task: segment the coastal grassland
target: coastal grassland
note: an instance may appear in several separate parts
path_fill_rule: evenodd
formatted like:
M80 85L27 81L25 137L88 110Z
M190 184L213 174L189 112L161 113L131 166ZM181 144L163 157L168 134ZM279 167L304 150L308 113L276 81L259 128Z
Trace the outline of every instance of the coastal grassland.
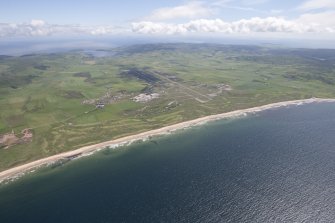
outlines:
M315 97L328 98L335 98L335 50L278 49L250 46L231 46L208 44L148 44L106 50L113 56L103 57L95 57L82 51L75 51L66 53L29 55L18 57L0 57L0 135L10 132L20 133L23 129L32 128L33 142L14 145L7 149L0 149L0 170L62 152L79 148L83 146L172 124L208 115L215 114L282 101ZM133 101L133 97L142 93L159 93L159 98L143 103ZM108 101L103 109L95 109L95 103L102 100Z

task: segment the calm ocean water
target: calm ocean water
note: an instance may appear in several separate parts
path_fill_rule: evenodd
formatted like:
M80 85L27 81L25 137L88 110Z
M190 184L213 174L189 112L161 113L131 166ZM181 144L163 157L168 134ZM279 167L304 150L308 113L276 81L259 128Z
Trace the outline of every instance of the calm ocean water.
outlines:
M14 183L0 186L0 223L23 222L91 222L241 222L335 222L335 103L322 103L284 108L263 112L240 119L219 121L195 128L116 150L104 150L90 157L83 158L55 168L46 168L22 178Z

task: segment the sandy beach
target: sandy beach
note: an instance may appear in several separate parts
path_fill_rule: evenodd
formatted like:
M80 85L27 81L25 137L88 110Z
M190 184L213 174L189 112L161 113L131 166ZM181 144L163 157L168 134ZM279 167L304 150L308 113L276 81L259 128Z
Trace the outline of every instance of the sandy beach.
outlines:
M148 139L150 137L168 134L177 130L188 128L194 126L200 125L208 122L222 119L227 118L231 118L243 116L248 114L281 107L293 105L299 105L308 103L327 102L335 102L335 99L310 98L312 99L295 100L291 101L287 101L269 104L261 106L224 113L203 117L188 121L164 127L158 129L152 130L137 134L116 139L88 146L83 147L75 150L62 153L48 157L38 160L22 165L0 172L0 183L9 180L15 179L21 176L26 173L34 170L42 166L46 165L65 159L70 159L79 157L89 155L96 151L106 148L106 147L113 148L120 146L129 144L136 141Z

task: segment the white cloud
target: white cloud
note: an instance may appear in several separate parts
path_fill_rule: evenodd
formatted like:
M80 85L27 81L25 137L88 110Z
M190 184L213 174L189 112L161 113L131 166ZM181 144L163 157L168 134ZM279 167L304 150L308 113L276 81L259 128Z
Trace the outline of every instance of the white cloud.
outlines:
M53 28L48 25L42 20L33 20L29 23L23 23L19 24L11 23L4 23L0 24L0 37L7 36L44 36L49 35L53 32Z
M264 11L248 6L253 5L264 4L270 0L218 0L210 3L206 9L201 2L192 2L186 5L170 8L158 9L150 16L143 21L132 23L132 31L136 33L153 34L175 34L198 33L224 33L228 34L255 33L332 33L335 28L335 21L328 18L335 18L335 13L329 12L329 8L335 7L335 0L309 0L300 6L301 9L328 9L327 13L309 14L305 14L294 20L289 20L279 17L272 17L275 15L281 14L283 10L272 10ZM221 8L252 12L270 16L266 18L255 17L250 19L243 19L231 22L227 22L221 19L194 19L185 23L170 23L162 22L170 19L182 17L185 18L191 18L201 14L209 15L209 13ZM187 10L187 8L195 8L199 10ZM185 13L189 11L189 14ZM195 13L197 11L200 13Z
M126 29L118 28L111 26L91 26L69 25L65 25L49 24L42 20L33 20L29 23L0 23L0 37L10 37L14 36L16 37L39 36L64 35L101 35L114 34L127 31Z
M148 22L148 21L133 23L132 28L133 32L137 33L148 34L175 34L198 33L223 33L230 34L253 33L298 33L319 32L323 32L328 33L335 27L324 27L317 24L306 24L296 21L289 21L282 18L273 17L263 18L256 17L249 19L244 19L233 22L226 22L220 19L204 19L194 20L187 23L175 24Z
M152 14L145 18L145 20L156 21L160 21L178 19L185 18L190 19L202 17L205 17L212 14L211 9L207 7L201 2L190 2L187 4L174 7L168 7L157 9L152 12Z
M335 10L331 10L333 11L329 11L317 13L310 13L302 14L296 21L301 23L314 25L315 26L331 27L334 28L335 26Z
M334 9L335 7L335 1L333 0L309 0L300 5L298 8L302 10L306 10L323 9Z
M263 4L269 1L267 0L244 0L240 1L232 0L219 0L221 1L216 1L211 4L212 7L218 9L230 9L234 10L252 12L254 13L271 16L280 14L284 11L277 9L266 10L262 10L260 9L255 7L255 5Z
M43 26L47 23L46 22L42 20L38 20L34 19L35 20L31 20L30 25L36 27Z
M243 0L242 3L244 5L254 5L263 4L269 1L270 0Z
M247 34L258 33L262 34L271 33L276 33L276 35L280 33L302 34L309 33L319 33L333 36L335 32L335 21L329 18L335 18L335 10L317 13L305 13L298 18L293 20L289 20L279 17L270 17L264 18L256 17L249 19L243 19L231 22L228 22L221 19L197 19L182 23L172 23L149 21L132 22L131 27L99 26L64 25L50 24L42 20L33 20L28 23L0 23L0 37L52 36L95 35L101 35L122 34L131 33L168 35L181 34L206 34L210 35L214 33L231 34Z
M301 14L296 20L296 22L307 24L311 25L315 27L323 27L324 30L329 33L335 33L335 1L333 0L310 0L305 2L298 7L298 9L303 11L307 11L309 13Z
M273 14L279 14L283 13L283 10L277 9L274 9L270 10L270 13Z
M214 1L211 5L216 6L222 6L235 5L239 5L240 7L244 6L251 6L260 5L269 2L269 0L216 0L218 1Z
M220 0L213 2L212 5L215 6L225 6L233 2L235 2L235 0Z
M227 6L222 6L223 8L237 10L243 11L247 11L259 13L265 14L268 13L268 12L260 10L250 7L233 6L226 5Z

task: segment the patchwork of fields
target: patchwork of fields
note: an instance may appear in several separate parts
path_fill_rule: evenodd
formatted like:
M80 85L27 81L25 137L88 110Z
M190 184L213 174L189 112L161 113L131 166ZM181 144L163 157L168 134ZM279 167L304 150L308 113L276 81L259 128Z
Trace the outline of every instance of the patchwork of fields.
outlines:
M204 116L281 101L314 97L327 98L335 98L335 50L287 49L279 49L250 46L232 46L208 44L150 44L103 50L96 50L107 52L105 57L95 56L94 52L76 51L53 54L35 54L16 57L0 56L0 170L41 158L87 145L168 125ZM32 134L32 140L15 141L13 137L8 140L8 136L13 133L17 138L22 137L22 131L28 132Z

